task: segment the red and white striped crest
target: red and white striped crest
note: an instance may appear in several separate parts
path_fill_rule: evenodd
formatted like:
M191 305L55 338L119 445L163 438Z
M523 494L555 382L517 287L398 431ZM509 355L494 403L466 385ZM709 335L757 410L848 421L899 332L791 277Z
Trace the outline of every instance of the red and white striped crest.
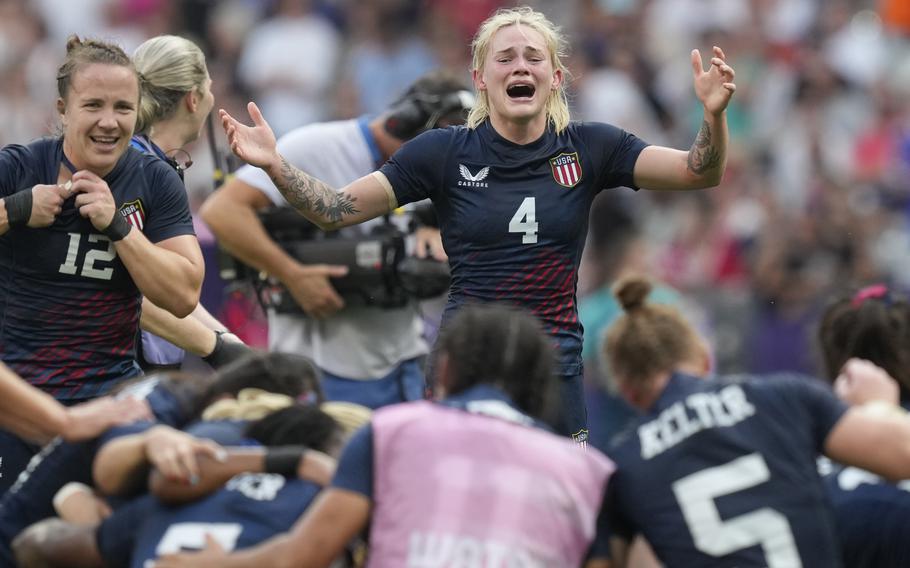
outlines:
M138 199L133 201L125 203L119 208L120 212L129 223L141 231L144 227L145 213L141 200Z
M580 180L582 176L581 164L577 152L571 153L562 153L555 157L549 160L554 179L559 185L569 188L574 187Z

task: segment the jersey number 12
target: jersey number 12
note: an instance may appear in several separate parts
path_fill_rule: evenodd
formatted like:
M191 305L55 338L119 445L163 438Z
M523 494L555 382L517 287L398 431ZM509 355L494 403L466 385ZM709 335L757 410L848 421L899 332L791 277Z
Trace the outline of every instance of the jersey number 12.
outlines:
M88 234L88 243L102 242L107 244L106 249L91 249L86 252L80 272L77 263L82 234L78 233L68 233L70 238L65 262L59 266L59 273L71 275L81 274L86 277L102 280L111 280L113 275L113 267L98 268L95 266L96 262L109 262L116 258L116 253L113 242L106 236L95 233Z
M523 233L522 240L522 244L537 244L538 223L536 221L536 204L535 197L526 197L522 202L509 222L509 233Z

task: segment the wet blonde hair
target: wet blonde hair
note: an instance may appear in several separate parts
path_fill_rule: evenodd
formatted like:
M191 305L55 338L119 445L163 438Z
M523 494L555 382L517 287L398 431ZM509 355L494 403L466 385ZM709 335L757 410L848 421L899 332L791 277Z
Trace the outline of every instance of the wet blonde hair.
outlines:
M567 42L557 27L543 14L526 6L514 8L501 8L481 24L472 42L472 69L481 73L487 60L493 36L502 28L512 25L524 25L543 35L553 68L562 72L564 79L556 90L550 92L545 107L546 117L558 134L568 126L570 119L568 103L565 88L569 73L561 59L567 55ZM467 120L467 127L475 128L489 117L490 111L488 95L486 91L480 91Z
M206 81L209 77L204 54L196 44L184 38L172 35L161 35L147 40L138 47L133 56L133 62L142 79L141 83L142 99L138 114L137 132L145 132L156 122L170 117L175 113L182 98L188 93L194 90L202 94Z
M701 340L694 328L688 323L678 310L670 306L649 304L646 300L653 286L647 278L637 276L623 279L614 286L614 292L625 313L609 328L604 346L604 353L612 374L618 382L631 386L644 386L651 378L660 373L673 371L679 364L692 359L701 349Z

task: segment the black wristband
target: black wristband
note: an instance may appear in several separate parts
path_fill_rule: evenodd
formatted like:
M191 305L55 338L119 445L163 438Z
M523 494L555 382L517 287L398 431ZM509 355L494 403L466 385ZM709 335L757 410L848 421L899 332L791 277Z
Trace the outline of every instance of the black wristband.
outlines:
M272 473L281 475L290 478L296 478L297 474L298 464L305 453L306 449L300 446L278 446L267 448L264 460L264 469L265 473Z
M3 199L6 211L8 225L11 227L23 226L27 225L31 215L33 203L32 187L27 189L21 190L8 196Z
M110 224L104 229L101 232L113 242L122 240L131 231L132 226L119 211L115 211L115 213Z
M212 351L201 359L216 369L231 363L247 355L253 351L250 347L238 341L225 341L222 336L231 332L222 330L220 331L215 331L216 336L215 345Z

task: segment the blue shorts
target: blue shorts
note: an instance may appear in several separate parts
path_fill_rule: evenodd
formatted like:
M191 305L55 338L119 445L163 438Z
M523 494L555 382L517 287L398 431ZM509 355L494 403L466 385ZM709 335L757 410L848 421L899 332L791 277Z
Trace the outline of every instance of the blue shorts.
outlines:
M426 398L426 384L423 368L423 356L402 362L387 375L378 379L358 380L343 377L323 371L322 383L326 400L352 402L373 409L392 404Z
M586 446L588 435L587 415L582 374L564 376L558 375L560 398L559 410L555 427L557 433L567 436L572 437L575 442Z

